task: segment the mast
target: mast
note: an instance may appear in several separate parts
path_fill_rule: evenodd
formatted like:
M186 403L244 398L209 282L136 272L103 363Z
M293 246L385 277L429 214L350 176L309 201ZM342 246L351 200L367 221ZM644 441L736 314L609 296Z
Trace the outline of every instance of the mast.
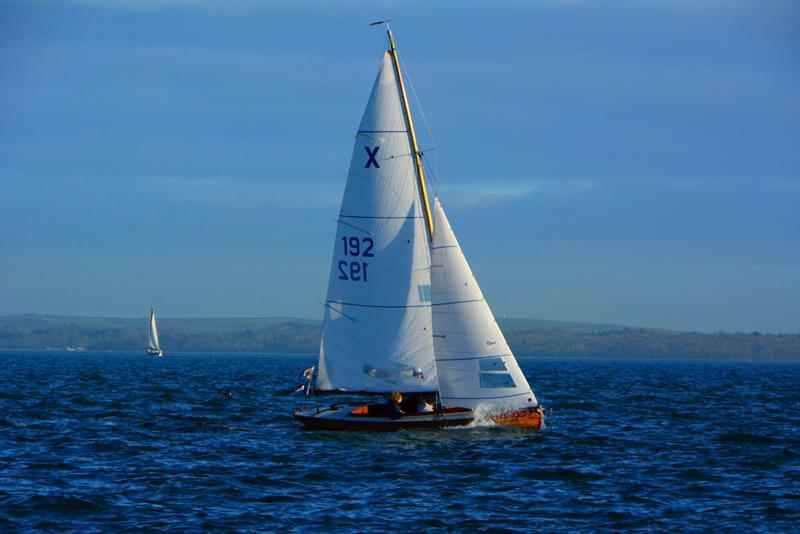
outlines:
M418 146L407 96L402 76L397 52L391 31L387 26L387 30L390 47L389 52L391 56L395 71L402 99L403 108L409 132L410 143L412 148L420 193L424 206L428 232L430 241L433 239L434 227L433 219L427 192L421 156Z

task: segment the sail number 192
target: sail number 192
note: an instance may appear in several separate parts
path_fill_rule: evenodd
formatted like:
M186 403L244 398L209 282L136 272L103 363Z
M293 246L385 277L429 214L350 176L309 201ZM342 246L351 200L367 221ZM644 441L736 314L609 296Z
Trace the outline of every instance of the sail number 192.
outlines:
M373 239L368 237L364 238L342 236L343 248L343 252L345 256L363 257L374 257L372 250L374 243ZM362 281L366 282L368 278L368 263L364 261L349 261L343 260L338 262L339 279L343 280Z

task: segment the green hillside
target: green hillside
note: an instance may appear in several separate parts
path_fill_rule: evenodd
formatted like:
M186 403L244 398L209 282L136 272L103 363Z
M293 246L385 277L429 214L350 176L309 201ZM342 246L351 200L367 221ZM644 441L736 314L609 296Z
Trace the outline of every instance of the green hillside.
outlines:
M520 356L731 359L800 361L800 334L723 333L712 334L626 327L620 325L577 323L533 319L501 318L499 323L515 353ZM319 349L321 321L289 318L159 318L159 331L161 344L167 352L197 351L202 352L251 352L312 353ZM0 349L63 349L67 347L79 347L92 350L144 351L149 319L52 316L28 314L0 317Z

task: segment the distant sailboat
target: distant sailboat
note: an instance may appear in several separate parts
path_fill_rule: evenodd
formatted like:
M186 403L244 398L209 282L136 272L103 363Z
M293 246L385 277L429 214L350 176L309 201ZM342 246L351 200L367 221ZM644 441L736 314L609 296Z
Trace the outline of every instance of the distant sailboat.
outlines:
M460 426L482 417L501 423L539 428L544 414L491 313L465 259L437 197L430 205L423 168L393 36L388 30L389 45L359 127L338 222L319 357L312 385L314 393L392 394L397 402L336 404L326 409L302 409L293 414L302 422L316 428L352 430L394 430L405 428Z
M147 353L159 357L163 356L163 351L160 347L157 329L156 318L154 307L151 307L151 311L149 325L149 332L147 346Z

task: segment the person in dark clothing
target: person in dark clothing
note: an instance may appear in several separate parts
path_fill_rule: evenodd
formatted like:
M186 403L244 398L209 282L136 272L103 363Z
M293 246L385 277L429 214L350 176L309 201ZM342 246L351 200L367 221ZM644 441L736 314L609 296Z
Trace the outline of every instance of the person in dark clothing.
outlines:
M405 413L401 408L401 404L403 400L402 393L396 392L392 394L388 404L389 417L392 419L398 419L402 417Z

